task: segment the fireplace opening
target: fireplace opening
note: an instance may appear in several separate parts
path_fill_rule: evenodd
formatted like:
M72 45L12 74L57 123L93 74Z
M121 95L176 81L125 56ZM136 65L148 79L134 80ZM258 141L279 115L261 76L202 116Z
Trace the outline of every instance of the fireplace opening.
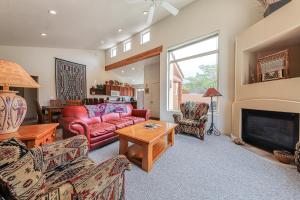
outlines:
M288 113L282 112L264 111L258 110L242 109L242 139L246 142L253 145L263 149L271 152L274 150L286 150L292 152L295 150L295 146L299 139L299 113Z

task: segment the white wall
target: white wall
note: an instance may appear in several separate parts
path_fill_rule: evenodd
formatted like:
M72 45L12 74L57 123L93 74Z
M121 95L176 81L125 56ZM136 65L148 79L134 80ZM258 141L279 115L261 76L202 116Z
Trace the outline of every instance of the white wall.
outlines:
M98 82L104 83L104 81L110 79L114 79L110 72L106 72L104 69L105 56L103 51L80 50L76 49L63 49L49 48L27 47L5 46L0 46L0 59L5 59L13 61L23 66L26 71L30 74L39 77L39 82L41 86L39 90L39 100L42 105L48 105L50 97L56 98L55 85L55 57L78 63L86 65L87 69L87 91L89 96L89 89L93 84L95 79Z
M161 55L160 65L161 93L160 109L161 111L160 117L164 120L172 120L172 112L167 111L167 60L166 53L168 48L178 45L214 32L219 32L220 36L219 81L219 89L224 96L220 99L220 112L217 119L218 125L223 132L229 134L231 131L231 108L234 97L234 62L235 38L240 32L261 19L263 12L263 8L258 4L257 0L198 0L181 10L178 16L174 17L169 17L164 20L159 22L151 27L151 42L144 45L140 45L140 35L133 36L133 48L130 52L123 53L121 43L118 47L118 56L113 59L110 58L109 50L106 51L106 64L110 64L141 52L163 45L163 51Z
M144 67L144 83L145 87L149 88L149 93L145 93L144 96L144 107L151 110L151 116L154 117L159 118L160 116L160 92L158 86L159 88L160 82L160 66L159 61L158 63L154 63L146 64Z

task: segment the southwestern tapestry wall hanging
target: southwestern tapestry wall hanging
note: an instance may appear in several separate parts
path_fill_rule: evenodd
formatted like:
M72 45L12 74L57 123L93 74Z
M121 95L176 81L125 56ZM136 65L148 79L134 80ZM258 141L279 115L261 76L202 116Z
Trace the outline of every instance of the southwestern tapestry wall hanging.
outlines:
M57 99L66 100L80 100L86 98L87 94L86 83L86 66L81 64L75 63L60 59L56 58L55 59L55 65L56 87L56 95Z

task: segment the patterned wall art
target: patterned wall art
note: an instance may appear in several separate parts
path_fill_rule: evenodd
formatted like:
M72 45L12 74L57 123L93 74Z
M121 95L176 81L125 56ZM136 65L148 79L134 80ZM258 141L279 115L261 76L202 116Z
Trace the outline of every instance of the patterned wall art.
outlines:
M81 100L87 97L86 75L86 65L76 63L64 60L57 58L55 58L55 65L56 87L56 97L57 99L66 100Z

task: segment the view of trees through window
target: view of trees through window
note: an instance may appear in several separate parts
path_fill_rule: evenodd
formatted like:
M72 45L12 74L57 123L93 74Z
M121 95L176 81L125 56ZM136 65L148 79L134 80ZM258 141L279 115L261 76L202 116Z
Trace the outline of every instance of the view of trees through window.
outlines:
M203 96L207 88L213 87L217 88L218 86L218 34L210 37L203 40L197 41L187 45L184 45L178 48L174 49L168 51L169 63L169 92L168 90L169 98L169 110L179 110L180 103L188 101L201 102L205 102L210 103L210 99ZM217 102L214 102L214 109L216 109Z

